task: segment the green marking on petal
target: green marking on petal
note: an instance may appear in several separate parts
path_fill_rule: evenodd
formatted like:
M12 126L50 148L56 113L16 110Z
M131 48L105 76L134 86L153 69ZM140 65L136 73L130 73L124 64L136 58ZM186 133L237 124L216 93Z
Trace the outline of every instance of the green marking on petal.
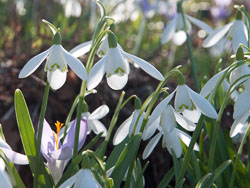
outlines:
M121 67L118 67L114 72L114 73L123 75L125 73L125 69L124 71Z

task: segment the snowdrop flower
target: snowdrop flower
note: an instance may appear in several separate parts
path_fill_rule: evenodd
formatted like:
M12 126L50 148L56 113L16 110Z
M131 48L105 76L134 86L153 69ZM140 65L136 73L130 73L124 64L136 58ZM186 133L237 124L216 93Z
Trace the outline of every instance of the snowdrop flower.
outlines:
M60 141L59 132L61 128L64 125L59 122L55 123L55 125L57 129L57 133L53 132L49 124L44 119L43 134L42 132L41 147L41 152L47 162L47 166L50 171L52 176L55 183L55 184L59 181L68 162L72 157L73 155L74 142L75 134L76 121L75 119L73 124L70 128L62 144ZM82 147L85 141L88 128L87 121L82 119L80 124L79 139L78 150Z
M37 55L28 61L23 68L19 74L19 78L23 78L27 77L31 74L40 66L43 61L47 58L47 60L45 66L45 72L47 72L47 78L50 85L52 89L56 90L60 88L65 83L67 75L67 71L68 71L67 65L69 65L71 69L75 72L77 76L83 80L87 80L87 72L85 68L81 62L76 58L74 57L62 47L60 33L57 32L54 37L54 44L47 50Z
M92 129L95 134L99 134L99 133L103 132L102 137L106 137L107 133L107 129L106 128L99 120L100 119L107 115L107 114L109 111L109 109L107 105L102 105L93 112L90 114L87 109L82 115L82 117L87 120L88 126L88 130L87 134L91 134Z
M232 44L234 53L236 53L240 43L244 44L244 45L248 46L248 39L247 28L243 21L242 22L242 17L241 12L238 11L236 18L236 20L209 33L209 35L203 42L202 46L205 48L211 47L218 43L223 37L227 37L226 38L228 41L232 41Z
M187 37L186 36L183 17L180 10L181 10L180 4L178 2L178 8L179 6L177 13L165 28L162 35L161 42L163 45L171 40L172 40L174 44L179 46L183 44L186 40ZM187 32L187 33L191 33L192 28L191 23L191 22L201 28L207 32L212 30L210 26L209 26L205 23L195 18L185 14L185 16L184 14Z
M87 86L88 89L92 89L96 87L101 81L105 73L106 73L107 82L110 87L115 90L119 90L123 88L126 84L128 80L128 75L130 71L128 59L132 61L146 72L151 76L161 81L164 79L164 78L160 72L153 66L144 60L128 53L127 53L120 48L117 44L116 38L113 34L109 33L108 39L109 45L109 49L106 55L94 65L90 72L88 81Z
M13 187L11 183L10 178L9 178L7 173L3 170L0 170L0 177L1 187L6 188L12 188Z
M102 187L94 177L91 171L92 170L86 169L81 169L74 175L67 180L61 185L60 184L59 188L71 188L69 187L76 188L100 188Z
M163 111L159 114L159 108L158 106L162 107L165 106L165 100L164 102L159 104L152 114L149 120L149 122L146 126L146 129L150 130L154 133L155 129L157 128L160 132L153 137L146 147L143 153L143 159L147 158L151 153L159 141L162 136L163 136L162 145L163 147L167 147L168 151L172 156L172 150L174 151L177 158L181 157L182 151L182 146L180 140L181 139L188 147L191 140L191 137L187 134L180 130L175 127L177 119L181 125L184 125L188 127L193 130L196 126L191 122L182 117L181 116L180 114L176 115L175 113L176 113L172 106L168 105L165 107ZM151 134L150 131L146 131L146 134L142 135L144 140L151 136L147 135L147 132ZM155 117L159 123L157 127L155 123L151 124L151 122L155 122ZM198 151L199 149L198 145L196 144L194 148L194 150ZM167 101L168 101L172 98L170 97L166 97Z
M250 109L248 110L241 116L235 119L231 128L230 133L230 137L234 137L239 134L244 135L245 132L248 126L250 126L248 120L248 119L250 115Z
M66 4L65 5L65 16L68 17L72 16L75 17L80 17L81 13L82 10L81 5L78 0L67 0Z

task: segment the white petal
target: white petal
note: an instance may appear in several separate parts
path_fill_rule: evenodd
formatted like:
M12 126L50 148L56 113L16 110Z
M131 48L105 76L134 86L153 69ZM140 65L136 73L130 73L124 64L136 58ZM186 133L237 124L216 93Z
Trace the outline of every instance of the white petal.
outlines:
M92 42L93 41L89 41L85 42L81 44L78 45L71 50L70 51L71 55L75 57L79 57L85 54L90 51L91 46Z
M100 119L107 115L109 111L109 107L106 105L102 105L99 107L93 112L92 111L91 115L87 118L91 120L92 118L92 120L95 119Z
M0 159L0 171L4 171L6 166L4 160L2 159Z
M170 154L172 155L172 150L174 150L176 157L179 158L181 156L182 152L182 146L180 141L176 130L178 129L175 128L171 133L167 134L166 133L163 137L163 147L165 147L166 146Z
M113 74L111 75L107 77L106 77L108 85L110 85L108 86L114 90L121 90L126 84L128 80L128 74L119 75L117 74Z
M183 116L187 119L194 123L198 123L199 119L201 115L201 113L199 109L191 110L187 110L185 109L182 113Z
M176 120L180 126L181 126L185 129L189 131L194 131L196 127L196 124L195 124L191 121L183 116L177 112L174 113Z
M74 175L68 179L62 184L58 187L60 188L71 188L75 182L77 178L77 174Z
M131 124L133 117L133 113L129 118L125 120L117 130L114 136L113 143L114 145L118 145L120 143L126 138L129 133L129 128Z
M103 132L102 137L106 137L107 135L107 129L106 128L100 121L96 120L91 120L92 122L92 130L93 130L95 134L99 134L99 133Z
M216 85L220 79L222 75L225 71L226 69L220 72L215 75L210 79L208 81L201 90L200 94L204 97L206 97L214 90Z
M5 172L5 171L0 170L0 180L1 184L0 187L3 188L12 188L13 187L8 176Z
M222 39L223 35L224 37L225 35L228 31L229 30L233 23L232 22L228 24L213 31L209 34L209 35L204 41L202 45L205 49L206 48L210 47L214 45L221 39Z
M186 87L186 88L188 92L190 97L195 105L202 113L208 117L215 119L217 119L218 115L214 108L209 101L202 96L195 92L187 86Z
M129 129L129 135L131 136L132 133L136 122L140 112L140 109L135 109L133 113L132 121ZM143 112L139 119L137 126L135 130L135 134L138 134L141 128L142 123L145 115L145 112Z
M49 48L49 49L37 55L28 61L22 69L20 73L19 74L18 78L24 78L28 76L34 72L41 64L48 55L50 51L51 48Z
M155 121L150 124L147 124L144 129L142 137L144 141L152 137L155 132L158 127L159 129L160 124L159 126L160 120L160 116L159 118L155 120Z
M161 44L164 44L171 40L175 32L176 28L177 16L175 16L169 23L165 28L163 32L161 40Z
M230 80L229 78L231 84L233 83L241 77L246 75L249 74L250 74L250 69L248 65L244 64L241 65L235 69L230 73L230 78L229 76ZM239 81L243 81L249 79L249 77L247 77L242 79Z
M243 45L248 46L248 39L247 41L248 36L246 32L245 33L246 27L243 21L239 20L236 20L233 25L232 28L234 27L233 35L232 37L232 41L233 49L234 53L236 53L240 43L245 44ZM246 51L245 49L244 51Z
M67 73L66 71L62 72L61 70L57 69L53 71L48 71L47 74L47 78L50 85L52 89L56 90L62 87L63 85L66 81Z
M87 77L87 72L84 66L81 62L81 61L76 58L73 56L68 52L61 46L61 47L63 51L63 55L66 61L69 66L79 78L86 81L88 76Z
M191 138L193 138L184 132L178 129L176 129L177 133L179 137L187 147L188 147L191 141ZM199 146L196 142L193 149L196 151L199 151Z
M164 78L160 72L152 65L144 60L131 54L127 53L123 51L123 54L126 56L136 64L147 73L151 76L158 80L163 81L164 79Z
M107 54L107 53L109 49L108 39L107 34L103 39L101 44L97 51L97 55L100 57L102 57Z
M14 163L15 164L24 165L29 164L27 156L16 152L10 149L2 148L0 148L0 150L2 150L10 162Z
M176 94L174 104L175 108L178 112L182 112L185 109L193 109L193 106L192 101L191 101L187 91L185 85L178 85L176 90Z
M240 117L246 112L250 109L250 89L245 89L239 96L234 105L234 109L233 118L236 119Z
M249 118L250 114L250 110L248 111L242 116L236 119L235 120L233 123L233 124L230 130L230 137L234 137L235 136L239 133L240 133L242 129L245 124L248 124L247 119Z
M92 173L89 169L81 169L78 173L76 182L74 186L76 188L99 188L101 187L97 180L96 181Z
M151 124L152 123L159 117L170 101L173 97L173 96L175 93L175 91L172 92L172 93L158 104L152 113L147 124Z
M162 134L160 131L158 134L153 137L147 145L145 149L144 148L143 157L141 158L145 159L150 155L155 147L159 141L162 135Z
M2 148L11 149L11 148L0 136L0 148Z
M108 57L106 56L100 60L94 65L89 74L88 83L87 81L87 86L88 90L94 89L101 81L106 71L106 65Z
M172 40L175 45L179 46L184 45L182 44L186 41L187 37L186 33L182 30L180 30L176 32L173 37Z
M204 30L208 33L211 33L213 30L211 27L204 22L188 15L186 15L187 20L188 19L194 24Z
M167 105L167 106L163 111L161 115L160 124L162 129L164 133L164 134L168 134L169 133L174 129L176 122L174 113L174 109L169 105Z

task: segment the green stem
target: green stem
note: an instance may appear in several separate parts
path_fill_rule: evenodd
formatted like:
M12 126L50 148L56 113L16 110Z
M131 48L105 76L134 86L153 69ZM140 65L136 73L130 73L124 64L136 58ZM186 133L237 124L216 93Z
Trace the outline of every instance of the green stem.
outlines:
M41 154L40 155L41 142L43 127L45 115L47 104L49 94L50 86L47 80L46 84L43 97L41 110L40 115L39 123L38 134L36 142L36 151L35 166L34 183L34 188L38 187L39 185L38 179L40 170L40 166Z
M177 179L177 183L182 181L183 178L185 174L188 164L188 163L191 158L193 149L196 141L198 137L203 124L204 119L204 115L201 115L201 116L198 123L192 136L191 141L188 148L183 161L179 174Z
M239 148L237 154L234 165L232 176L230 181L229 188L233 188L234 184L234 182L236 174L237 168L238 168L239 160L241 156L243 149L244 144L250 132L250 124L249 124L247 129L242 140Z
M196 64L192 51L192 45L191 40L187 31L187 25L183 9L181 4L180 3L180 8L181 12L184 25L184 30L186 34L187 38L187 42L188 50L190 58L192 72L195 84L195 88L198 93L200 90L200 83L198 77L198 73L197 71Z

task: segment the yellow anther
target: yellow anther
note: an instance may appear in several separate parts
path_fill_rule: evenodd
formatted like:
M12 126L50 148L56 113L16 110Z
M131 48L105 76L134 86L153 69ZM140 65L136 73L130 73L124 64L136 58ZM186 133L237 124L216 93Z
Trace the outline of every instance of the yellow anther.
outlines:
M57 133L56 135L54 131L53 130L53 135L56 143L57 151L59 148L59 144L58 146L59 138L59 134L60 130L64 124L59 122L58 120L55 124L55 125L57 129Z

